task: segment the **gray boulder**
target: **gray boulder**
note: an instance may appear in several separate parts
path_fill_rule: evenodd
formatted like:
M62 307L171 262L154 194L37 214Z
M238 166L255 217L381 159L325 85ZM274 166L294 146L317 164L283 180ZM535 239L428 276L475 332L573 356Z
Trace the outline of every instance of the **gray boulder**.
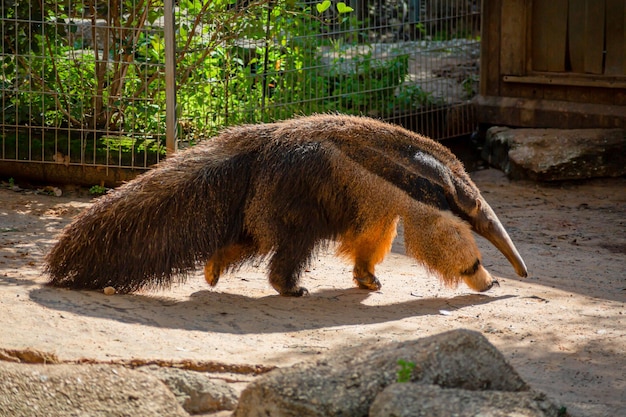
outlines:
M179 417L188 417L173 395L164 384L155 377L144 373L117 366L103 365L31 365L15 363L0 362L0 416L23 417L63 417L88 416L92 417L119 416L148 417L158 416Z
M274 370L252 382L243 391L234 415L238 417L335 416L366 416L376 396L388 386L398 381L399 360L415 364L407 379L424 384L432 384L447 388L459 388L470 390L528 391L530 389L493 345L488 342L480 333L466 330L457 330L408 342L351 348L309 363L301 363L288 368Z
M444 389L435 385L424 385L412 383L391 385L378 395L373 403L369 413L369 417L448 417L452 416L465 417L487 416L492 417L557 417L563 415L557 407L547 400L544 395L529 391L517 392L489 391L474 391L459 389Z
M213 412L225 410L233 410L237 404L238 394L233 388L223 381L210 379L202 373L174 368L165 368L157 366L140 367L141 372L145 372L155 376L169 387L176 397L181 406L190 414L196 414Z
M482 157L493 166L502 170L511 178L547 181L581 179L599 177L616 177L626 175L626 130L622 129L513 129L505 127L492 127L487 131L485 144L483 148Z

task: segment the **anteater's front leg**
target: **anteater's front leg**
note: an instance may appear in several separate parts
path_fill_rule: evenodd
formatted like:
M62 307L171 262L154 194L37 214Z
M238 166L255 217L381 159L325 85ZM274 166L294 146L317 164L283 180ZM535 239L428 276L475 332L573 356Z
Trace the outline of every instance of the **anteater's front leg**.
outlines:
M348 258L354 262L353 279L359 288L373 290L380 290L381 284L375 275L375 266L382 261L390 250L396 234L398 218L388 217L390 218L383 218L369 226L358 232L350 231L344 234L340 239L340 245L338 249L338 254Z

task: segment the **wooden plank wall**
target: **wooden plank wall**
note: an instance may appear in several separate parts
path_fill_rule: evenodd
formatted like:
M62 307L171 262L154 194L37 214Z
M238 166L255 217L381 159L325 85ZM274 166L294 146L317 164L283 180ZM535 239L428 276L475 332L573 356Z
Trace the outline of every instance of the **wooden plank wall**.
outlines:
M570 0L569 4L568 17L570 28L568 35L568 47L570 60L572 71L577 72L584 72L584 66L585 31L581 28L585 28L585 6L586 0Z
M479 95L475 102L480 123L520 126L575 128L596 127L626 127L626 0L489 0L482 2L481 78Z
M586 8L585 12L585 25L583 29L585 38L584 49L584 72L590 74L603 74L603 68L604 39L605 25L605 2L601 0L586 0L585 3ZM575 31L578 28L570 28Z
M499 17L501 20L501 33L502 43L507 46L499 50L500 58L500 71L508 75L524 75L527 71L525 47L526 49L526 40L522 33L520 33L520 28L525 28L528 20L528 9L526 6L526 0L507 0L507 6L509 13L502 13Z
M551 72L568 72L582 74L626 75L625 55L626 51L626 0L544 0L542 1L533 1L530 28L531 33L532 69L536 71Z
M605 74L610 75L626 75L626 1L622 0L606 0L606 53Z
M563 12L567 10L568 0L551 0L547 1L539 1L533 2L531 31L532 35L532 63L533 69L538 71L561 72L565 71L566 46L567 32L567 14Z

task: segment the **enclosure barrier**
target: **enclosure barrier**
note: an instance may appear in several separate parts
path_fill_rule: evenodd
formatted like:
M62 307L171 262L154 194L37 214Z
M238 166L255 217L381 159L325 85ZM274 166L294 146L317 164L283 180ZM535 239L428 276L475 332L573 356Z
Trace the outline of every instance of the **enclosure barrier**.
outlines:
M470 99L478 92L480 1L356 0L349 1L239 0L125 0L69 2L13 0L1 2L0 26L2 30L0 80L0 178L16 177L51 182L70 182L87 185L116 185L153 166L173 151L209 139L226 125L267 122L305 114L331 112L366 115L381 118L440 140L473 132L475 125Z

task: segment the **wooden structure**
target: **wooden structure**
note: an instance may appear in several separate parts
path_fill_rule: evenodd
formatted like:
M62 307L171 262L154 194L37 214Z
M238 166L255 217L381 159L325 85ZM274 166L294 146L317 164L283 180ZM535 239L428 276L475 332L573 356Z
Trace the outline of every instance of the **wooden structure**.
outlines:
M496 124L523 127L582 128L599 127L604 128L619 127L626 128L626 0L483 0L482 5L482 30L480 95L475 99L479 122L492 125Z

